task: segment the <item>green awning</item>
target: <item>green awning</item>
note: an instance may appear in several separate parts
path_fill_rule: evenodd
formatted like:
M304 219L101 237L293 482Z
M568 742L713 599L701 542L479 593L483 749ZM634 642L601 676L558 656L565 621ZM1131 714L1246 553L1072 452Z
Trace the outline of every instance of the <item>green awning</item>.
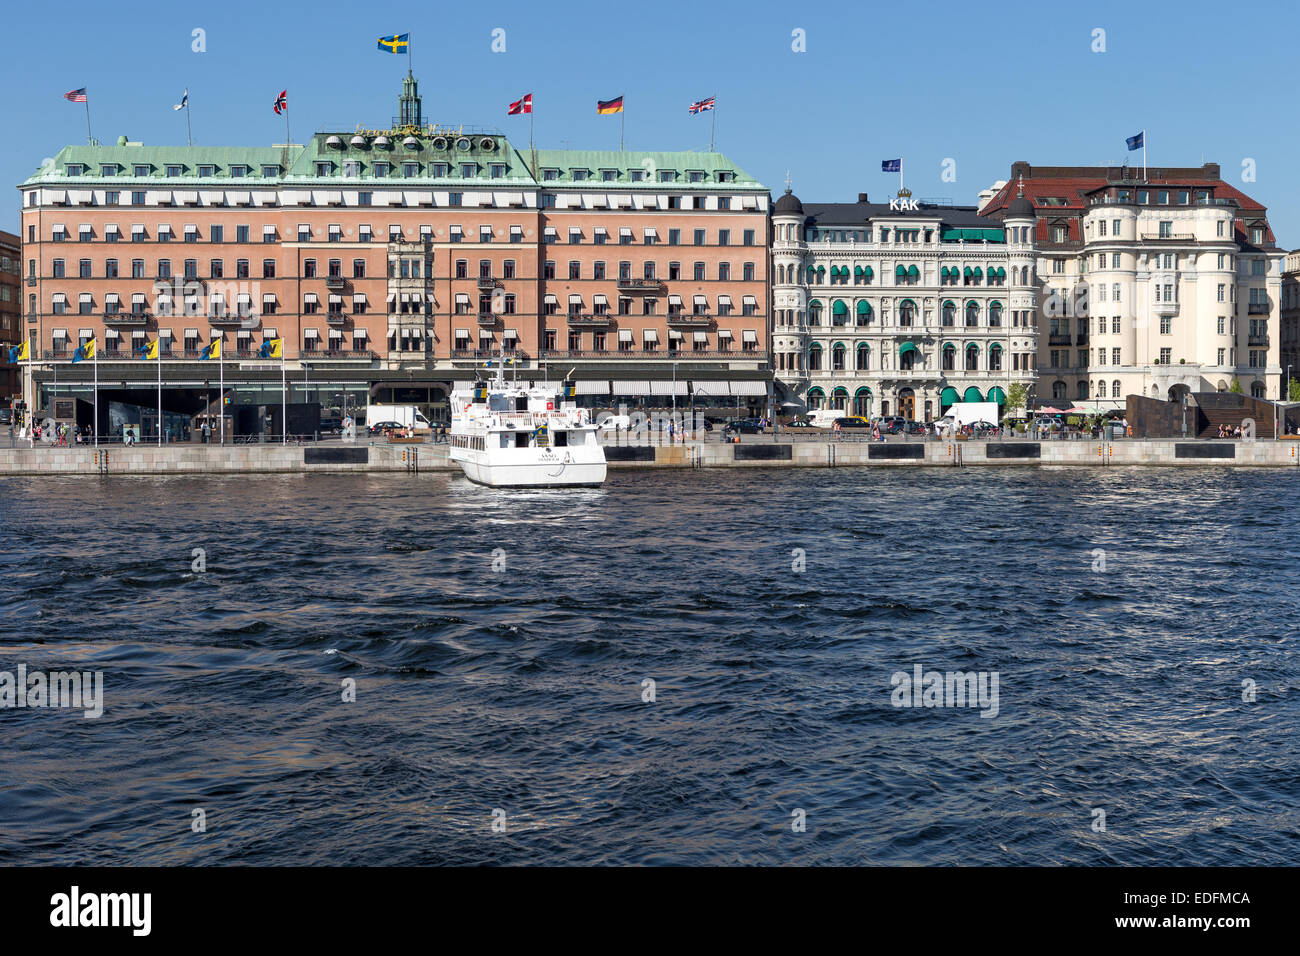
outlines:
M896 268L896 277L905 277L907 273L907 268L899 264Z
M954 404L960 400L958 391L953 387L950 386L943 388L940 397L940 405L945 407Z
M990 310L994 308L1002 308L1002 303L998 300L992 300L989 304Z
M848 398L848 393L846 388L842 387L838 387L833 390L832 397L835 398Z
M949 272L949 268L945 266L941 268L941 279L947 279Z
M916 265L912 265L907 268L907 275L911 278L915 278L919 276L919 271Z
M980 279L983 275L982 271L980 267L975 267L973 271L973 276Z
M866 300L857 302L857 315L872 315L871 305Z
M1005 268L999 266L997 270L998 274L998 278L1001 280L1005 280L1006 276Z
M874 274L873 268L868 265L863 268L863 274L868 280L872 278Z
M951 300L945 300L942 305L943 308L956 308L955 303Z
M863 274L863 270L861 266L856 266L854 269L854 273L855 277L859 277Z
M825 267L823 266L819 266L816 271L820 274L825 273Z
M994 386L989 389L988 396L988 400L996 402L1000 406L1006 404L1006 396L1004 390L998 386Z
M808 266L807 272L809 276L814 276L816 273L816 268L812 266Z
M966 241L971 242L980 241L994 243L1005 243L1005 233L1003 229L997 228L942 228L940 238L942 242L951 242Z
M910 342L905 342L900 346L899 353L900 358L904 355L910 352L915 352L919 353L919 350L915 344Z
M806 394L808 398L815 397L824 397L824 392L820 387L814 386L808 390Z
M833 315L846 315L848 311L846 303L842 300L835 300L832 310Z
M971 268L968 265L964 270L964 276L968 278L972 276L973 273Z
M870 398L873 394L870 388L865 386L860 386L855 393L855 397L860 397L865 395L866 397Z
M969 386L965 391L963 397L963 401L968 402L980 402L984 400L980 390L975 386Z

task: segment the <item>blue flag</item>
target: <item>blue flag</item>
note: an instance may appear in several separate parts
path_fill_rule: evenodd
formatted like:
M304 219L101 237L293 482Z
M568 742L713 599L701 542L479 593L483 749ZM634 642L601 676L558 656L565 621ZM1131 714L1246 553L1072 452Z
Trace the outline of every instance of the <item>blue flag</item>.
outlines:
M1132 151L1144 148L1144 141L1145 131L1125 139L1129 151Z
M897 159L885 160L881 163L882 172L901 172L901 158Z
M396 54L406 52L409 42L409 34L399 34L378 38L377 45L379 50Z

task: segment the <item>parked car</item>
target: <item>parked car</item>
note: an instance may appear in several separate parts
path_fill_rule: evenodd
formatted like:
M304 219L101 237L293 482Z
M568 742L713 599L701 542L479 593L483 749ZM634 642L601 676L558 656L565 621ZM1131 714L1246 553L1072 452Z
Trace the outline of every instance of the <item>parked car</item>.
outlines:
M11 408L0 408L0 425L9 425L13 420L13 413Z
M905 419L900 416L889 416L878 419L881 433L887 435L902 434L905 426Z
M854 416L850 417L843 417L835 419L834 424L837 425L842 429L855 428L871 428L871 423L861 417Z
M997 425L987 422L978 422L971 425L971 432L974 437L979 438L995 437L1001 434L1001 428Z
M929 433L929 426L925 423L909 420L906 423L906 428L907 434L916 435L925 435Z
M806 419L797 419L786 424L782 427L788 428L801 429L809 429L815 427L812 422Z
M729 434L762 434L764 430L763 426L758 420L750 418L729 420L724 428L724 433Z
M394 421L381 421L367 426L367 430L369 434L374 435L381 434L389 430L396 430L405 427L401 423Z

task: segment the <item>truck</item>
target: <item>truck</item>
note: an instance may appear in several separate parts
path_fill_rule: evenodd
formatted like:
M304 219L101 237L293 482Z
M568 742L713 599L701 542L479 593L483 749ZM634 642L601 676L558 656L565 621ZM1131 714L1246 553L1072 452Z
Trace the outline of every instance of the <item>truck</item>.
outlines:
M957 428L982 422L994 425L999 423L1000 406L995 402L957 402L950 406L941 418L935 421L936 434L943 434Z
M365 423L368 428L388 422L394 422L400 427L418 430L430 430L433 426L415 405L367 405Z

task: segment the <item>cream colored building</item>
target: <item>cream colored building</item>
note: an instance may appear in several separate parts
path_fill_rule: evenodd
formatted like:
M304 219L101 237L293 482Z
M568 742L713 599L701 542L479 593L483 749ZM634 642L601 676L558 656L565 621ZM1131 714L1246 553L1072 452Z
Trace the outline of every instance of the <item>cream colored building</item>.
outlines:
M1038 167L1016 162L1010 180L981 208L981 213L1004 220L1017 205L1022 216L1033 207L1041 303L1037 399L1122 408L1129 393L1169 399L1193 391L1228 391L1236 378L1243 392L1258 398L1279 399L1284 375L1280 350L1280 307L1284 252L1276 247L1264 207L1221 179L1215 163L1192 169L1148 169L1146 178L1132 168Z

